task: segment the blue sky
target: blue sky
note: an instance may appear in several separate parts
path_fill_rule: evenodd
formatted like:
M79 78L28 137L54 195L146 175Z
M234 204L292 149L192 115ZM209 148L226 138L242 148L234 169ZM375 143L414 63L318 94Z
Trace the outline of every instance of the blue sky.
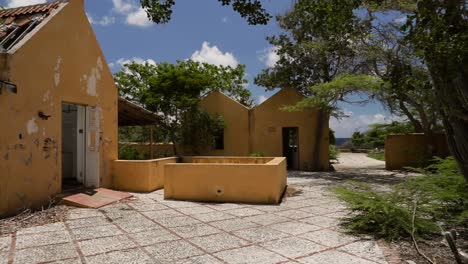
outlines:
M280 30L274 19L266 26L250 26L230 7L223 7L215 0L178 0L173 13L172 20L166 25L156 25L147 20L145 12L140 8L138 0L85 0L86 11L108 63L114 73L118 71L123 63L131 60L155 62L173 62L190 58L211 63L228 65L245 64L249 87L256 102L262 102L275 92L266 92L264 88L253 85L253 78L263 69L274 64L276 55L265 38L270 35L278 34ZM352 116L340 121L331 120L330 125L336 132L337 137L349 137L355 130L364 130L370 123L388 121L390 117L378 104L371 104L364 106L342 105L346 112ZM292 6L292 1L286 0L264 0L264 5L271 14L280 14ZM40 3L46 0L2 0L3 4L8 7Z

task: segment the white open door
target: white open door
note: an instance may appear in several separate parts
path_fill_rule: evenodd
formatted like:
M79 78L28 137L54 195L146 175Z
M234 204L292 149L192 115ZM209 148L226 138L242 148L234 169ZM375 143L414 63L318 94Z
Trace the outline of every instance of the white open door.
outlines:
M78 182L84 184L85 168L85 163L86 137L85 130L86 126L85 107L78 104L77 109L77 158L76 177Z
M85 187L92 188L98 188L100 181L100 112L98 107L92 106L87 106L86 111L86 166Z

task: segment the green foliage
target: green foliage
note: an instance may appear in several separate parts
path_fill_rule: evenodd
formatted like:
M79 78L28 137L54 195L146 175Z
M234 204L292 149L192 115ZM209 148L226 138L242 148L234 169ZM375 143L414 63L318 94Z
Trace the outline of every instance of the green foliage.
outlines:
M407 122L394 122L387 124L374 124L370 125L370 129L365 132L354 132L352 136L351 142L355 148L384 148L384 145L386 137L391 134L404 134L413 133L414 129L411 123Z
M335 132L333 129L329 129L329 144L332 145L336 145L336 141Z
M118 127L118 134L119 142L150 142L150 128L147 126L126 126L124 127ZM153 142L166 142L167 140L164 135L160 129L155 128L153 131Z
M347 187L339 187L334 190L340 199L347 202L353 213L344 219L343 224L350 232L369 234L379 238L391 240L410 236L413 230L412 220L414 212L414 227L415 235L421 237L440 232L440 228L447 229L466 224L468 207L468 194L466 190L468 186L461 175L453 158L449 157L445 159L436 158L435 163L422 171L424 175L411 178L405 182L398 185L390 192L381 194L374 191L368 184L353 182Z
M263 7L261 2L258 0L218 0L223 6L232 5L233 10L237 12L244 18L252 25L263 24L267 24L271 17L268 13ZM175 5L175 0L141 0L141 5L146 11L149 18L154 22L159 24L163 24L169 22L171 18L173 6Z
M186 138L194 138L201 135L201 131L205 132L204 136L210 141L214 132L208 133L207 129L215 127L216 119L210 120L208 115L204 114L198 109L200 100L203 95L216 90L223 91L243 104L249 106L253 103L249 91L244 87L246 82L244 75L245 65L240 65L236 68L212 65L205 63L200 63L189 60L187 61L179 61L175 64L165 63L159 63L155 65L147 63L143 64L134 63L126 64L121 71L115 74L115 80L119 89L119 95L140 105L160 116L161 120L157 125L162 133L161 137L173 143L190 142L194 148L197 140L186 140ZM195 119L199 123L197 128L194 124ZM188 130L184 125L193 128Z
M250 153L249 156L250 157L263 157L265 156L263 152L252 152L254 153Z
M226 128L226 124L223 117L218 115L213 116L206 112L198 109L194 109L193 111L188 112L183 116L181 128L181 141L182 145L190 148L193 153L197 154L204 148L214 146L215 141L215 137L220 130L224 130Z
M329 160L338 160L340 153L340 151L336 145L334 145L330 144L329 147Z
M385 154L383 153L371 153L367 154L367 156L368 157L378 160L385 161Z
M137 149L130 145L119 145L118 154L119 159L124 160L146 160L150 158L150 154L147 152L141 152L137 150Z

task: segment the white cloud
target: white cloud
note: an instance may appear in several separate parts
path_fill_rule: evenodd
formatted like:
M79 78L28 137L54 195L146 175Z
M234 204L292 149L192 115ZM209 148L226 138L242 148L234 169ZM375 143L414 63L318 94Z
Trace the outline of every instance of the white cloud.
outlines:
M145 59L138 57L135 57L131 58L121 58L117 60L114 62L109 63L109 67L112 68L117 67L117 66L121 67L126 64L133 62L140 64L144 64L147 63L152 65L156 65L156 64L155 60L151 59Z
M147 27L152 25L153 24L149 19L146 12L143 8L140 8L135 11L131 12L127 14L126 22L127 24L142 27Z
M192 54L191 59L195 61L208 63L212 64L217 65L236 67L239 63L232 53L228 52L223 53L223 52L219 50L217 46L210 46L210 43L206 42L203 42L201 50L197 50Z
M227 17L223 17L221 21L223 22L221 23L227 23L228 22L228 18Z
M12 8L22 6L33 5L38 4L45 3L48 1L44 0L8 0L7 2L7 6L8 8Z
M87 13L86 14L90 23L93 24L104 26L107 26L111 25L115 23L115 17L109 16L104 16L100 18L97 19L95 18L91 15Z
M257 105L261 104L267 100L268 98L268 97L264 95L261 95L257 97Z
M112 0L114 7L113 9L117 12L123 14L124 14L128 13L136 9L135 3L131 1L119 0Z
M275 66L279 59L279 55L277 53L277 48L275 47L269 47L271 48L267 48L262 51L258 52L259 54L258 59L262 62L268 67L271 68Z
M387 116L381 113L366 115L356 115L352 112L345 110L345 114L349 116L340 120L333 118L330 119L330 128L335 131L336 137L343 138L351 137L354 132L358 131L362 132L367 130L371 124L378 123L389 123L393 121L401 121L405 119L403 118L392 116Z

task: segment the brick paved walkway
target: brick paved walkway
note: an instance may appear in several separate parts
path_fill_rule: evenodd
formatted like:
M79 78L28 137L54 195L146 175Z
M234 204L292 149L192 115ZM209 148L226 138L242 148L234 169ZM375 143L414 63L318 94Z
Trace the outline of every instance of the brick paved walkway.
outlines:
M134 199L105 207L100 210L84 209L72 209L67 221L43 226L23 229L7 237L0 238L0 264L13 263L163 263L290 263L387 263L381 250L374 241L361 239L343 234L338 227L340 217L347 214L346 207L332 196L327 190L331 182L323 179L306 177L300 173L292 174L288 180L289 184L303 191L299 196L288 198L279 206L234 204L208 204L163 200L163 190L147 194L136 194Z

